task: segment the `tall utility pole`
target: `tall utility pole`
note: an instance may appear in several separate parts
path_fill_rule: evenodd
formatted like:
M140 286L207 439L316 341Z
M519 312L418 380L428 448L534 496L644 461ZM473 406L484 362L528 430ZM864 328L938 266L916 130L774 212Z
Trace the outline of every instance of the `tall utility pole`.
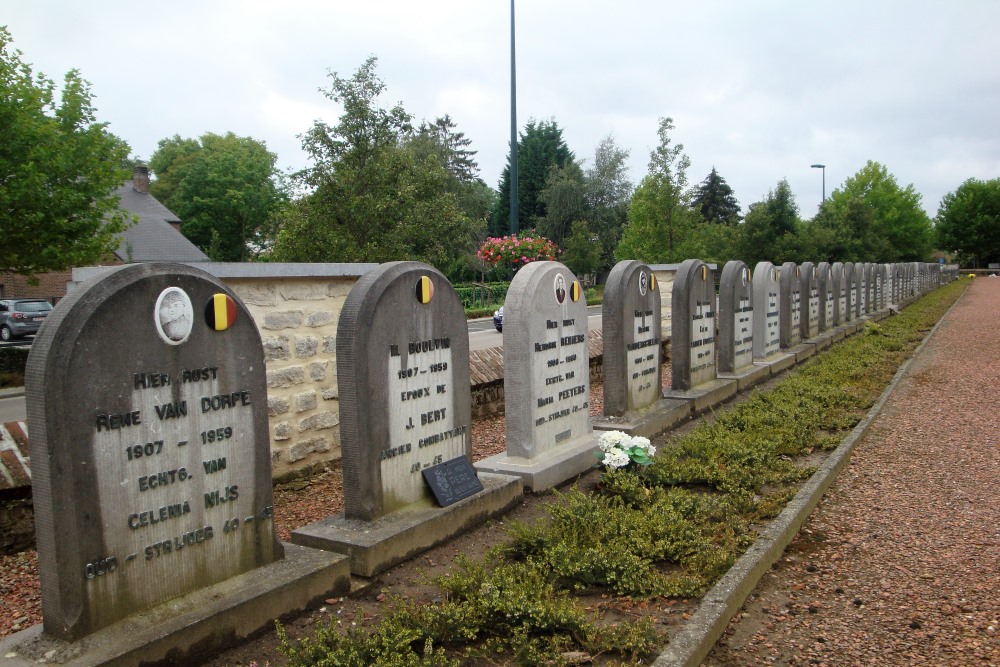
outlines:
M511 53L510 57L511 75L511 102L510 175L510 234L517 234L519 230L518 213L518 145L516 111L516 70L515 47L515 1L511 0L511 17L510 21L511 41Z

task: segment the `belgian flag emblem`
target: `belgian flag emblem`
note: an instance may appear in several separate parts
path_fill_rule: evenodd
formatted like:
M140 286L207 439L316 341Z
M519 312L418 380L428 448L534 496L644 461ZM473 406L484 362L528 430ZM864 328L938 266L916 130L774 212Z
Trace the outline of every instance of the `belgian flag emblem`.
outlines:
M649 280L649 290L653 290L657 289L657 283L655 275L656 274L650 273Z
M215 293L208 302L205 309L205 315L206 321L210 328L216 331L224 331L233 325L236 319L237 313L235 301L229 295L221 293Z
M570 294L571 300L575 302L578 301L581 295L581 288L580 284L578 280L574 280L571 285Z
M416 296L418 301L422 304L427 304L432 300L434 292L434 286L429 276L421 276L416 285Z

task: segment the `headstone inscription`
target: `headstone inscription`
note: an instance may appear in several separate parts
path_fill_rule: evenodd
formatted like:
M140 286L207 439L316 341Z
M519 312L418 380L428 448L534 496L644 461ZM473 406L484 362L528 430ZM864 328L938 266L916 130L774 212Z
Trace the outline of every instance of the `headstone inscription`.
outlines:
M785 262L779 271L780 301L780 337L781 347L786 349L798 345L801 339L801 322L803 305L801 295L801 280L800 267L793 262Z
M882 310L886 309L888 305L887 291L888 285L888 264L880 263L875 265L876 269L876 279L877 309Z
M672 292L672 378L671 389L685 391L716 380L715 292L713 272L703 261L695 259L684 260L678 270Z
M836 301L834 295L835 294L830 265L828 262L820 262L817 266L817 286L821 300L819 331L824 332L832 328L835 322L835 311Z
M366 273L347 296L338 325L337 350L343 460L345 518L372 521L406 507L432 505L433 497L420 471L458 458L471 456L471 402L467 327L462 303L446 278L434 268L417 262L391 262Z
M889 263L887 267L886 297L889 305L894 305L898 304L899 273L899 265L896 263Z
M72 642L163 602L281 560L284 552L274 532L264 359L259 334L245 306L233 292L201 270L174 264L142 264L122 267L73 291L56 307L34 343L28 365L26 383L31 438L37 542L41 577L44 633Z
M844 279L844 265L840 262L835 262L831 265L830 272L830 280L834 302L832 326L841 326L845 321L847 312L846 299L846 289Z
M802 317L800 324L800 334L803 340L814 338L819 334L820 304L821 299L818 286L816 268L812 262L803 262L800 267L800 291L803 301Z
M602 314L604 337L604 415L618 416L648 407L660 400L662 393L660 377L661 355L661 309L660 294L655 277L649 266L634 260L616 263L609 275L605 287Z
M733 260L725 264L720 281L719 308L719 334L718 369L719 373L734 373L753 364L754 327L753 288L749 269L743 261Z
M755 359L762 359L778 353L780 349L780 292L778 270L769 262L763 261L756 265L752 278L754 317L753 336L753 355Z

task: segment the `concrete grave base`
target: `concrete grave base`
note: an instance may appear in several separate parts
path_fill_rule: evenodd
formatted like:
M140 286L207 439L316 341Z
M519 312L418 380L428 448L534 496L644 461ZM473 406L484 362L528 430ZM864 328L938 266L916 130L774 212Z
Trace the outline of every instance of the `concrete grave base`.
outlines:
M823 350L828 348L832 345L833 339L829 332L825 332L809 339L805 343L814 345L817 351Z
M843 328L839 328L831 329L823 334L829 336L832 343L838 342L842 340L846 337L846 333Z
M351 584L348 559L340 555L286 544L284 559L175 599L101 629L75 642L66 642L44 635L41 624L0 640L0 663L5 667L24 667L38 663L117 667L162 663L191 664L199 656L210 655L259 631L269 629L274 620L289 613L320 604L324 598L349 592Z
M689 418L692 413L691 401L678 399L669 399L665 398L642 410L631 413L619 418L597 418L592 421L594 431L621 431L631 436L640 436L651 438L679 424Z
M753 363L768 367L771 375L777 375L790 368L795 365L796 361L795 355L779 352L763 358L755 359Z
M863 324L860 320L853 320L846 323L841 326L844 331L846 336L850 336L856 334Z
M597 449L597 435L589 434L580 438L564 443L533 458L509 456L505 453L496 455L475 463L475 468L481 473L493 473L520 477L525 488L536 493L552 488L577 475L584 473L598 463L595 453Z
M794 355L796 363L801 363L806 359L812 356L816 353L817 349L816 345L811 341L809 342L802 342L794 346L787 348L787 352Z
M742 392L756 384L765 380L771 375L771 369L767 366L753 364L739 369L733 373L719 373L717 378L727 380L736 380L738 391Z
M727 379L716 379L696 386L689 390L667 390L664 398L686 400L693 402L692 409L695 414L700 413L721 404L736 395L738 388L737 380Z
M292 531L292 543L335 552L349 556L351 573L363 577L371 577L509 509L521 501L524 492L519 478L502 475L479 474L484 490L447 507L415 507L391 513L371 522L347 518L341 513Z

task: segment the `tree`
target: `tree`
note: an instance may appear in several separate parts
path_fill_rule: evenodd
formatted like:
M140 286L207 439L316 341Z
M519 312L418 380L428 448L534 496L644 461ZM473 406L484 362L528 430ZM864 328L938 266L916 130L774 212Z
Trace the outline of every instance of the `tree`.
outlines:
M586 213L586 185L583 172L579 164L574 161L569 161L563 167L552 166L544 188L539 194L539 200L544 206L545 216L534 221L534 226L540 234L550 239L558 246L563 246L573 223L583 219Z
M454 194L448 190L453 175L435 154L421 156L404 145L413 132L411 117L399 103L386 109L377 102L386 87L376 74L377 58L371 57L347 80L330 71L331 85L323 94L344 109L337 125L331 126L318 119L304 136L303 147L314 163L300 175L301 182L311 190L279 233L273 257L283 261L360 261L381 262L405 259L419 260L445 267L462 252L462 240L470 237L471 223L463 213Z
M719 175L714 166L706 178L696 189L696 193L691 205L698 211L706 222L730 225L737 225L740 219L740 207L734 195L733 191L724 178Z
M66 73L59 100L55 101L55 83L22 61L22 52L11 47L10 33L0 25L0 213L0 271L11 271L31 277L40 272L64 270L72 266L94 264L118 246L117 234L125 230L133 219L118 207L118 197L113 193L127 178L128 144L107 131L107 124L96 122L90 86L75 69Z
M936 226L940 247L958 253L962 263L974 267L1000 262L1000 178L985 181L972 178L967 180L955 191L944 196L938 210Z
M578 276L596 273L602 266L602 250L597 237L591 230L587 220L577 220L572 223L571 230L565 241L565 246L560 260Z
M648 172L633 195L629 206L626 225L615 253L618 260L635 259L649 263L681 261L691 256L695 216L689 207L686 172L691 162L683 152L683 144L673 145L669 135L674 126L671 117L661 118L658 130L659 144L651 153Z
M869 160L863 168L832 193L829 199L824 202L813 224L827 230L835 242L826 259L881 262L923 261L930 255L933 224L921 205L921 198L912 185L902 188L882 164Z
M602 268L610 268L614 262L614 251L617 246L627 219L628 207L634 188L628 176L628 166L627 162L630 152L617 146L612 136L610 135L601 141L595 152L593 164L585 173L587 216L590 228L599 239L601 250Z
M761 261L770 261L777 264L797 258L798 243L797 236L799 209L789 185L786 179L781 179L774 190L769 191L764 200L750 204L736 244L738 257L752 267Z
M207 133L198 140L175 137L161 140L149 161L156 178L149 191L181 218L183 234L215 261L246 261L253 258L269 246L273 222L287 199L276 164L277 156L266 148L265 144L250 137L240 137L230 132L225 135Z
M545 206L539 197L553 166L562 167L575 158L563 139L562 132L555 120L545 121L539 123L532 119L527 124L518 142L518 217L521 229L532 228L536 221L545 217ZM498 236L510 231L510 154L508 160L502 173L498 197L491 221L491 232Z

